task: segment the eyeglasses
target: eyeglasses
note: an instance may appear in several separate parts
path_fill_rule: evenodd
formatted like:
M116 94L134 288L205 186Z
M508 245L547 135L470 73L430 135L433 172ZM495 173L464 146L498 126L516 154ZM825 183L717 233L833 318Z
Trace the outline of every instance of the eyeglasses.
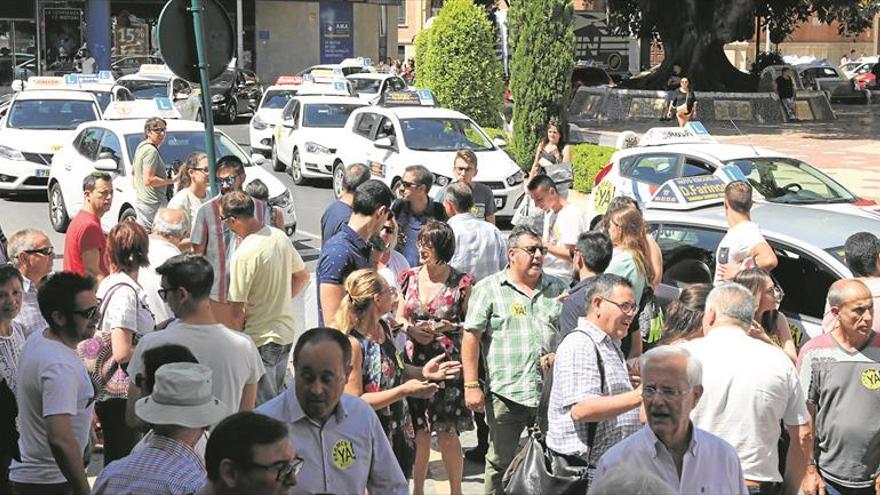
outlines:
M298 456L291 462L286 462L282 461L271 465L264 465L252 462L253 461L241 461L245 464L255 467L267 470L277 470L277 472L275 480L280 482L288 480L299 475L304 463L304 460Z
M415 183L402 180L401 179L400 185L404 188L414 188L420 186L420 184Z
M168 293L176 290L180 288L178 287L170 287L164 288L158 288L157 292L160 298L164 301L165 301Z
M232 186L234 183L239 174L229 176L225 177L216 177L216 181L221 185Z
M776 298L774 299L780 300L784 298L785 294L782 288L777 285L774 285L772 289L771 288L774 297Z
M381 230L384 233L389 234L393 234L394 230L394 227L390 226L383 226Z
M548 249L546 246L538 245L531 246L523 247L518 247L514 248L524 251L533 257L539 252L543 255L547 255Z
M643 397L649 399L658 394L665 400L671 400L681 396L691 388L681 389L676 389L678 388L664 386L659 388L653 385L645 385L642 389L642 393Z
M54 256L54 246L49 246L43 248L26 250L23 252L30 254L39 254L43 256Z
M635 314L638 309L638 306L630 302L619 303L607 298L599 296L604 300L611 303L619 308L624 314L629 315Z
M221 222L226 222L227 220L237 218L233 215L224 215L220 217Z
M151 131L158 134L165 134L166 132L166 128L162 127L156 127L154 128L150 128L150 132Z
M98 310L100 305L100 301L94 306L81 310L71 310L70 312L71 314L79 316L84 319L89 320L96 319L100 316L100 312Z

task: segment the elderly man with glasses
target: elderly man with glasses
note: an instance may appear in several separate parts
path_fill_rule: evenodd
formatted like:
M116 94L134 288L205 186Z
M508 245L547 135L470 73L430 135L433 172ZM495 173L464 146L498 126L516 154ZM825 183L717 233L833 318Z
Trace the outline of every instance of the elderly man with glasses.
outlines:
M9 261L23 275L23 298L21 311L14 321L20 325L26 337L37 331L41 331L49 326L42 315L37 300L38 285L52 270L55 253L52 243L46 234L40 230L28 228L17 231L10 236L8 247Z
M596 483L611 473L617 466L626 465L657 476L681 494L713 493L747 495L747 491L740 462L732 446L718 437L694 426L690 419L690 413L703 395L702 364L687 351L679 347L662 346L650 350L640 358L642 393L648 423L638 431L610 448L600 459L596 469Z
M462 354L466 406L477 413L485 411L489 432L489 444L485 468L485 489L487 494L502 494L501 478L516 452L521 432L534 423L541 391L540 359L543 353L550 350L558 330L558 318L561 308L559 297L565 290L564 281L542 273L543 258L547 251L539 234L526 227L516 226L508 237L507 248L508 268L479 281L472 291L464 324L465 332L462 338ZM487 338L483 350L488 378L487 384L481 384L478 375L478 362L484 334Z
M136 193L136 206L137 220L149 233L152 228L152 223L159 209L167 205L168 199L167 186L178 183L179 175L175 173L171 178L166 178L166 166L159 152L159 147L164 141L167 130L167 122L159 117L153 117L146 120L144 128L145 139L138 144L133 159L133 182Z

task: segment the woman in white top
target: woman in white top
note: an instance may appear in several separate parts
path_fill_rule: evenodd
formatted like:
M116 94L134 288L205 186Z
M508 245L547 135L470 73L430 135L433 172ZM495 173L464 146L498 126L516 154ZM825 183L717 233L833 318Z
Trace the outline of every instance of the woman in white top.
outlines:
M182 166L179 189L169 202L168 207L182 210L185 214L187 227L191 233L199 207L205 202L210 181L210 171L207 156L204 152L193 152L187 157L186 161Z
M125 413L129 378L124 371L133 353L134 347L141 336L154 330L155 319L146 301L146 294L137 281L139 268L148 266L148 251L149 241L146 231L135 222L121 222L110 230L107 240L107 252L110 263L110 274L103 279L97 290L102 316L97 331L110 336L110 348L113 360L119 367L102 391L97 395L95 411L101 423L104 435L104 464L128 455L139 439L139 433L125 424Z
M15 397L15 375L18 363L25 341L25 337L20 324L13 321L22 307L23 292L23 279L19 271L10 264L0 265L0 493L8 484L8 467L13 457L18 454Z

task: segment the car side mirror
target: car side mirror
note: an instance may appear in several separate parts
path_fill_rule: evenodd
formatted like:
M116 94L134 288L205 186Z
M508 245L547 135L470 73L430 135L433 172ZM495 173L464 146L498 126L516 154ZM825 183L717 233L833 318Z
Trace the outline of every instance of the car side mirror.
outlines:
M95 169L101 171L110 171L114 172L118 170L118 166L117 161L113 158L99 158L94 163Z
M177 101L184 100L188 99L189 95L186 93L181 93L176 93L174 96L174 100Z
M252 154L251 155L251 160L255 165L260 166L266 161L266 160L265 156L259 153L254 153Z
M499 137L496 137L491 140L496 147L504 149L507 145L507 141Z
M374 143L374 147L381 149L394 149L394 144L392 139L389 135L388 137L384 137L377 139Z

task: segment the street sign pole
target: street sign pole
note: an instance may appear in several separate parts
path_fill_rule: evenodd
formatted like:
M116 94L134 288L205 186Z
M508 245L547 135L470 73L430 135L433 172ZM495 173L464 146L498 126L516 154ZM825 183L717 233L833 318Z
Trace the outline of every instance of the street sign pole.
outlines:
M190 11L192 15L197 57L197 64L199 71L202 102L202 114L205 126L206 151L209 168L209 175L211 195L215 197L218 193L216 178L216 156L213 117L211 109L211 102L210 79L208 73L208 65L205 48L204 11L202 0L191 0Z

